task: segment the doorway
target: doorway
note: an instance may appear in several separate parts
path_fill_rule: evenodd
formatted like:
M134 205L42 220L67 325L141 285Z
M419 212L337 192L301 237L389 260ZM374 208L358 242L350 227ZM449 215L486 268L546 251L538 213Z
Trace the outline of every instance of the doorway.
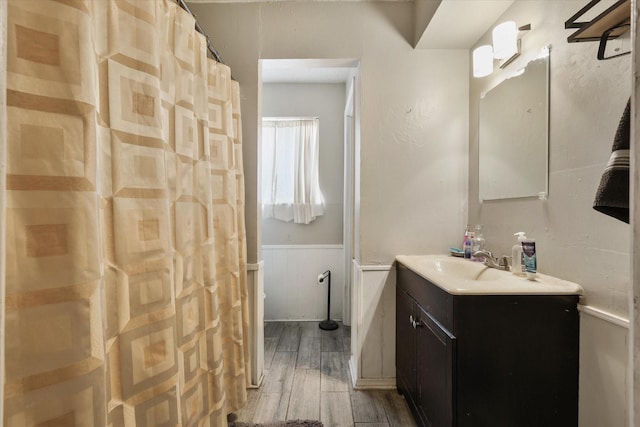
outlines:
M351 325L351 272L355 238L354 233L355 153L358 117L357 109L359 73L358 61L350 59L326 60L292 59L265 59L261 62L260 120L265 117L320 117L320 184L326 200L326 213L308 225L289 223L263 217L260 229L261 257L264 262L265 321L292 321L323 320L327 317ZM331 312L327 313L327 286L317 284L317 276L327 269L331 269ZM261 142L259 142L259 164L263 156ZM259 189L265 179L260 176ZM332 111L325 110L330 103Z

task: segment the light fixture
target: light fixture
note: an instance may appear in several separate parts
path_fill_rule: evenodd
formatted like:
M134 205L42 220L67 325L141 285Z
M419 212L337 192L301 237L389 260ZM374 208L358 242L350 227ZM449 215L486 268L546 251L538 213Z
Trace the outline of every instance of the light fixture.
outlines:
M491 45L484 45L477 48L473 50L473 77L483 77L488 75L493 72L493 61L494 57L493 50Z
M519 31L527 31L531 29L531 24L518 27L514 21L506 21L496 26L492 31L492 45L483 45L473 50L473 77L485 77L492 73L494 68L493 63L494 58L499 60L499 67L504 68L516 58L520 55L520 46Z
M492 34L492 39L494 55L495 58L500 60L509 58L517 53L517 27L515 21L508 21L500 24L493 29Z

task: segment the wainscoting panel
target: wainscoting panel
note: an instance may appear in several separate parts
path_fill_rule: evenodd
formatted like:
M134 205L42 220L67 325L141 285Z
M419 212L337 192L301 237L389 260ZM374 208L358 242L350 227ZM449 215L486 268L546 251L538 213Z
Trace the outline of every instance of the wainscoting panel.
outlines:
M317 285L317 276L327 270L331 270L331 319L336 320L342 320L342 304L344 288L344 250L342 245L303 245L277 246L262 246L262 255L264 262L264 285L266 297L264 301L265 320L324 320L327 316L327 284Z
M355 389L395 388L395 292L396 276L395 267L388 265L360 265L354 259L353 266L353 273L351 348L350 368Z
M628 401L627 397L628 321L604 311L588 306L580 306L580 368L579 391L579 427L623 427L627 426Z

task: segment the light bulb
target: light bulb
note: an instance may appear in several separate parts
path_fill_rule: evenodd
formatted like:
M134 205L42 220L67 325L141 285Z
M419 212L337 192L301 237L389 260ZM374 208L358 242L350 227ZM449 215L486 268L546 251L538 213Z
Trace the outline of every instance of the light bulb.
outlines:
M518 52L517 43L517 27L515 21L508 21L503 23L502 23L495 27L492 32L493 52L495 59L506 59L511 57Z
M491 45L484 45L477 48L473 50L473 77L483 77L488 75L493 72L493 53Z

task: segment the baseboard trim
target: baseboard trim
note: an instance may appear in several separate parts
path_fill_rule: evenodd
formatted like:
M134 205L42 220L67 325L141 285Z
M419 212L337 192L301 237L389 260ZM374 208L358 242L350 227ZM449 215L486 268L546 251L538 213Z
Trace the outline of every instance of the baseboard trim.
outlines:
M396 378L379 378L373 379L357 378L357 370L354 364L353 356L348 359L348 368L350 372L350 376L352 380L352 386L354 390L390 390L388 389L394 390L397 388L396 383Z
M396 378L384 378L382 379L357 379L353 386L354 390L367 390L378 389L383 390L396 389Z
M265 375L263 374L261 374L258 379L256 383L254 385L253 383L249 384L246 388L249 389L259 389L262 385L264 381Z

